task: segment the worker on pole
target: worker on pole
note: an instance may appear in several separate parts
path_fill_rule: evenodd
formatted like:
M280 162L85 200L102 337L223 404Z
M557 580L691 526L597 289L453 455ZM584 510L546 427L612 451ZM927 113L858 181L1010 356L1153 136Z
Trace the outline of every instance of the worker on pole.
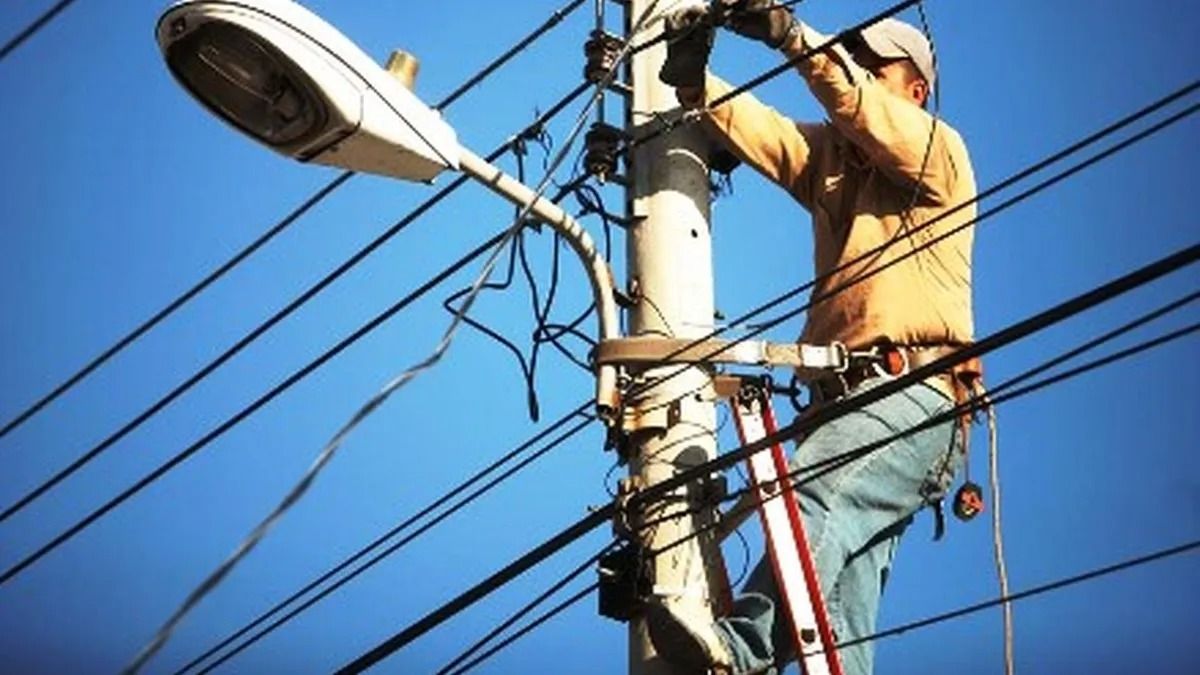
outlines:
M973 172L962 137L925 109L937 77L931 46L919 29L889 18L795 63L798 73L829 118L821 123L794 122L746 93L714 107L710 104L732 88L706 70L715 25L760 42L792 60L828 41L772 0L720 0L707 11L686 10L669 18L670 49L661 77L675 87L680 103L699 112L703 125L744 162L790 193L812 215L816 283L801 343L842 343L855 352L873 349L878 359L853 365L848 372L807 383L815 405L856 394L945 355L972 340L971 267L972 233L967 228L913 254L914 249L976 217L973 206L954 210L977 195ZM963 461L963 430L950 421L888 444L872 454L798 481L797 495L822 591L839 644L873 634L881 594L900 537L921 507L938 504ZM771 568L764 558L754 569L732 613L707 624L663 601L648 607L648 628L656 649L664 658L692 672L771 673L794 657ZM943 373L827 423L797 441L793 466L810 466L913 427L947 410L965 395L965 373ZM840 650L845 674L864 675L872 671L873 648L869 641Z

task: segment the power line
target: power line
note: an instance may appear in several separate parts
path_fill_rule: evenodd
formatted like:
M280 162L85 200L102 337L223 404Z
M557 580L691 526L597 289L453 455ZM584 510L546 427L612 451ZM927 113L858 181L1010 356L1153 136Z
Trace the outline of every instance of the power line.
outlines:
M461 665L477 652L510 627L522 619L588 569L616 546L616 542L612 542L568 573L520 609L515 612L489 632L437 671L436 675L465 672L535 626L530 626L484 653L468 663ZM592 586L588 592L596 587Z
M391 640L377 647L376 653L366 656L382 658L378 652L389 650L393 651L419 637L427 631L490 593L493 588L506 583L534 565L544 557L552 554L571 540L571 533L582 529L580 536L613 515L611 503L582 520L560 532L536 549L470 589L442 607L397 634ZM1105 128L1036 164L1017 173L976 197L971 203L975 202L1021 180L1099 140L1151 114L1195 90L1200 83L1193 83ZM1025 199L1042 190L1121 150L1163 129L1196 111L1192 110L1162 123L1078 165L1018 199ZM822 277L784 294L733 322L739 323L766 311L810 287L815 285ZM868 251L863 256L875 255L875 251ZM923 223L922 227L930 226L933 221ZM714 331L713 335L720 334L723 329ZM1016 202L1010 201L1004 209ZM958 208L965 208L965 204L960 204ZM994 209L989 214L999 213ZM704 337L697 344L708 338Z
M27 40L43 28L60 13L72 4L76 0L61 0L45 12L0 48L0 61L4 60L7 56Z
M1161 346L1171 341L1200 330L1200 323L1189 326L1099 359L1010 393L996 402L1001 402L1017 398L1117 361ZM1200 293L1193 293L1147 314L1021 374L995 388L994 392L1031 378L1103 342L1113 339L1200 298ZM927 422L871 444L825 460L822 464L836 463L840 466L863 458L873 450L934 425L950 421L973 410L976 404L963 403ZM999 599L874 635L838 645L844 647L884 637L988 608L1068 584L1058 583ZM454 674L462 673L495 653L583 596L575 596L458 670ZM525 615L531 612L551 594L549 590L530 603L451 664L456 664ZM711 525L686 536L649 555L657 555L702 535L718 525ZM819 468L810 466L791 472L788 478L795 478ZM563 586L578 574L573 573L551 588L554 592ZM731 501L749 490L732 493L720 501ZM1073 579L1072 583L1102 574L1090 573ZM693 514L693 509L663 519L677 518ZM1115 572L1117 567L1124 569L1135 565L1123 563L1106 570ZM1157 559L1166 555L1154 554L1141 560ZM657 523L643 523L642 528L650 527ZM815 480L815 475L803 480ZM447 672L445 667L438 675Z
M583 414L582 408L574 412L583 419L575 426L468 495L400 540L385 548L349 573L267 626L203 669L200 674L209 672L276 630L304 611L373 567L477 499L510 477L570 438L595 420L594 416ZM181 675L239 639L314 589L363 558L401 532L415 525L418 521L449 501L534 444L532 440L520 446L458 486L319 577L176 671L174 675ZM562 424L547 429L536 437L539 441ZM571 419L565 416L561 422Z
M1059 156L1066 154L1065 150L1064 153L1057 156L1053 157L1052 156L1050 160L1047 160L1040 165L1038 166L1044 166L1045 164L1055 160ZM1164 101L1156 104L1157 105L1152 108L1155 109L1170 101ZM1128 123L1128 120L1113 126L1118 127L1123 126L1123 125ZM1149 110L1144 110L1146 111L1145 112L1141 114L1146 114L1151 111ZM1030 169L1030 172L1035 171L1037 170L1035 169ZM1109 131L1115 130L1111 126ZM1009 180L1015 180L1016 178L1015 176L1014 178ZM1177 94L1176 96L1179 95L1183 95L1181 94ZM1174 100L1174 98L1171 99ZM1094 135L1093 138L1094 140Z
M98 368L147 332L247 258L357 174L352 171L344 171L308 198L293 211L191 288L173 300L165 307L115 343L43 397L39 399L0 428L0 438L2 438L81 381ZM555 11L547 21L526 36L511 48L478 71L433 107L439 110L445 109L545 34L581 6L584 0L573 0L567 6ZM45 15L34 25L39 27L75 0L65 0ZM7 45L0 53L1 60L9 49ZM1 522L7 515L0 515Z
M97 446L11 506L0 517L0 522L14 514L80 468L147 419L234 354L336 279L394 235L419 218L468 180L467 176L459 176L316 284L246 336L226 352ZM283 383L250 406L255 409L306 375L331 357L418 298L438 283L499 242L501 234L474 250L469 256L454 263L431 281L421 286L416 292L374 318L330 350L291 376ZM578 87L540 117L534 124L540 124L556 115L579 96L588 90L589 84ZM488 156L490 161L500 156L514 142L511 138ZM215 437L211 433L183 454L189 454ZM175 466L182 459L177 455L165 465ZM233 417L239 421L249 413L245 409ZM0 576L0 584L5 583L11 570ZM223 425L221 433L228 428Z
M1200 331L1200 322L1194 323L1020 387L1015 386L1031 379L1096 346L1128 332L1150 321L1193 301L1200 296L1193 294L1086 343L1009 379L989 392L987 402L971 401L956 405L914 426L869 443L789 472L786 477L795 481L796 487L864 458L896 441L960 418L963 414L971 414L986 406L996 406L1077 377L1092 371L1152 350ZM643 523L642 528L649 527L665 521L694 514L703 509L712 508L715 504L708 505L675 513L652 522ZM659 554L683 544L720 525L713 525L701 529L668 545L653 554ZM718 501L731 501L753 492L754 488L747 487L730 493ZM744 446L729 452L740 451Z
M0 438L11 432L131 344L231 270L280 233L348 180L354 173L348 171L342 173L311 196L306 201L195 285L173 300L166 306L92 360L82 368L0 428ZM0 519L7 517L7 512Z
M490 75L512 58L523 51L544 34L556 26L583 4L587 0L573 0L565 6L553 12L551 16L540 26L503 54L482 69L454 91L433 107L440 110L447 107Z
M956 619L1004 604L1042 595L1054 591L1193 551L1200 547L1200 540L1194 540L1177 546L1168 548L1052 582L1030 588L1008 596L1001 596L997 598L878 632L872 635L838 644L838 648L848 647L902 634L909 631L922 628Z
M530 623L465 664L460 668L454 671L452 675L458 675L466 672L473 668L527 634L531 632L584 598L590 595L598 589L599 583L594 581L592 584L578 591L532 621Z
M133 675L153 657L169 639L183 619L203 598L214 590L231 570L244 559L277 523L303 496L352 432L368 417L381 407L386 400L420 375L438 365L450 346L459 327L465 323L466 315L486 285L507 244L517 238L553 180L554 174L569 154L575 141L582 132L592 109L603 102L605 89L613 80L630 49L624 48L597 85L596 91L579 113L561 148L545 169L544 175L488 257L438 343L429 355L386 383L382 389L364 403L323 447L310 467L270 513L248 534L234 552L192 591L123 672ZM655 0L634 25L634 33L640 30L656 4ZM482 165L491 171L486 160Z
M874 402L966 361L1007 345L1193 263L1200 257L1200 245L1196 245L1165 257L1008 327L954 353L862 393L850 399L836 401L762 439L682 472L645 490L630 500L629 508L638 508L678 488L730 467L763 448L787 440L858 408ZM577 521L499 570L413 623L340 669L338 673L358 673L405 646L610 519L615 513L615 504L609 503Z

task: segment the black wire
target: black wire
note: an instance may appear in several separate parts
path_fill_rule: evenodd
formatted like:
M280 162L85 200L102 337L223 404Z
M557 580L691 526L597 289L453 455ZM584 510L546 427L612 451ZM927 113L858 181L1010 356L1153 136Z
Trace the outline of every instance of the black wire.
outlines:
M440 102L435 105L435 109L442 109L451 104L519 53L523 51L541 36L560 23L583 4L587 0L573 0L566 5L553 13L549 19L503 54L490 63Z
M814 305L866 280L956 234L1006 210L1099 162L1200 111L1200 104L1196 104L1054 175L964 222L928 240L882 265L856 276L818 296L814 295L800 307L756 326L730 343L736 345L804 313ZM867 251L829 272L782 294L731 322L730 326L739 324L783 303L847 268L885 249L897 240L890 240L880 246ZM956 206L921 224L915 231L926 229L955 213L996 192L1001 186L1010 184L1016 177L1030 174L1032 167L1014 175L973 198ZM667 362L673 357L695 347L703 345L707 340L726 331L729 327L722 327L703 337L693 340L664 357L660 362ZM730 346L726 344L701 358L702 363ZM687 370L689 366L685 365L654 384L667 380ZM1189 91L1200 85L1196 83L1188 87ZM634 387L639 393L645 389ZM1044 166L1044 161L1034 167Z
M540 605L588 569L617 546L617 542L611 542L591 557L569 572L536 597L514 613L440 669L434 675L446 675L451 672L458 673L465 672L478 663L478 660L472 661L458 670L453 670L510 627L532 612ZM496 652L488 651L480 658L485 658Z
M454 671L454 675L466 672L539 627L552 618L594 592L599 588L599 582L594 583L576 593L549 610L515 633L481 654L458 670Z
M43 28L61 12L71 5L76 0L61 0L45 12L29 25L0 48L0 62L12 52L27 40Z
M1194 540L1177 546L1161 550L1142 556L1027 589L1020 592L986 601L878 632L869 636L837 644L839 649L898 635L913 630L945 622L1008 603L1033 597L1164 559L1192 551L1200 547L1200 540Z
M591 423L595 417L576 410L574 415L581 418L578 423L536 451L496 476L406 536L383 549L353 570L250 637L199 672L208 673L259 641L314 605L412 542L495 487L566 441ZM291 604L381 546L388 540L416 523L533 445L534 440L523 444L407 519L379 538L305 586L176 671L174 675L179 675L201 663L259 626ZM537 436L540 441L562 424L548 428ZM573 417L564 417L564 423Z
M570 541L602 523L614 511L611 504L594 512L512 563L411 625L349 665L341 672L353 672L364 663L373 663L410 642L550 555ZM1181 260L1197 255L1194 248L1164 259L1015 326L985 342L977 343L966 351L978 355L1012 341L1028 330L1032 322L1062 319L1112 295L1119 294L1126 285L1135 287L1182 265ZM973 203L1130 124L1195 90L1199 83L1193 84L1013 176L976 197ZM1194 112L1193 108L1097 155L986 214L992 215L1135 143ZM712 470L719 470L722 458L684 473L643 493L642 499L652 498ZM919 371L921 379L953 365L946 358ZM741 320L751 317L795 295L799 289L749 314ZM796 435L795 425L789 425L788 435ZM755 445L767 446L766 438ZM967 358L961 351L957 356ZM1066 315L1055 318L1055 313Z
M1128 124L1126 120L1126 123L1119 123L1114 127L1110 127L1110 131L1109 132L1116 129L1120 129L1120 126L1123 126L1124 124ZM1156 109L1164 104L1168 103L1170 101L1164 101L1157 104L1151 109ZM1148 111L1143 114L1148 114L1148 112L1152 112L1152 110L1146 110ZM1180 95L1185 94L1182 91ZM1097 135L1096 137L1103 136L1101 135ZM462 595L459 599L463 599ZM1051 161L1053 160L1047 160L1049 161L1047 162Z
M344 171L310 197L284 218L194 286L172 301L168 305L118 341L74 374L0 428L0 439L19 426L177 310L264 245L340 187L356 173L352 171ZM532 32L514 47L483 68L433 107L444 110L474 86L478 84L560 22L569 14L579 7L583 0L574 0L571 4L555 12L547 22ZM0 51L0 61L22 41L51 19L74 0L63 0ZM0 516L1 523L6 516Z
M837 401L805 418L759 440L647 488L631 500L629 507L639 508L682 486L743 461L750 454L808 431L830 420L890 395L968 360L1000 348L1177 270L1200 258L1200 246L1194 246L1168 256L1006 328L968 347L845 401ZM563 548L606 522L616 514L615 504L610 503L593 511L491 575L406 627L338 671L342 673L360 672L418 638Z
M409 295L362 326L340 342L216 428L82 520L77 523L33 554L0 575L1 585L40 558L176 466L213 440L227 431L283 391L305 377L334 356L461 269L472 260L501 242L506 233L500 233L448 267ZM397 230L414 221L468 180L466 175L457 178L390 229ZM577 88L542 117L546 118L556 114L572 100L590 88L585 85ZM13 512L66 476L68 472L63 472L50 483L44 485L9 510ZM72 472L112 443L103 444L72 466ZM382 237L354 257L365 256L368 250L382 242ZM490 156L499 156L508 145L510 141Z
M902 633L915 628L920 628L1013 601L1039 594L1180 553L1200 545L1199 541L1153 554L1019 593L905 625L862 638L838 644L838 649ZM1200 323L1098 360L1051 379L1058 382L1125 357L1157 347L1172 339L1200 330ZM1144 316L1109 334L1109 338L1122 334L1170 311L1195 300L1198 294L1193 294ZM700 529L663 548L647 555L657 555L702 535L717 524ZM1083 351L1083 346L1028 372L1019 377L1023 378L1050 368L1071 355ZM749 549L742 532L734 530L742 545L745 560L742 575L731 585L738 586L749 567ZM962 404L958 409L946 412L939 423L952 420L972 408L972 404ZM1022 396L1049 385L1048 381L1026 387L1021 393L1013 392L1002 400ZM512 640L500 644L471 663L470 667L498 651ZM512 639L528 632L542 622L536 621ZM530 604L535 605L545 600L543 595ZM902 435L915 434L917 430L906 430ZM791 474L804 473L804 468ZM551 614L559 612L562 608L556 608ZM862 454L858 454L854 459L861 459ZM892 438L884 442L890 443L896 439ZM654 524L643 524L644 528ZM571 602L581 599L576 597ZM457 672L465 672L466 668Z
M1097 346L1129 332L1163 315L1195 300L1200 294L1193 294L1139 318L1028 370L991 389L988 395L988 404L994 406L1029 394L1161 346L1200 331L1200 323L1196 323L1085 363L1057 374L1018 388L1018 384L1025 382ZM896 433L790 472L784 478L794 481L793 487L798 487L879 451L895 441L958 419L963 415L976 413L983 404L975 400L956 405L914 426ZM714 507L716 502L677 512L651 522L644 523L643 527L655 526L665 521L695 514ZM721 498L717 503L736 500L755 491L755 487L746 486ZM704 528L666 546L658 554L682 544L711 528ZM767 481L760 485L770 486L778 481ZM746 505L754 506L761 502Z
M0 428L0 439L12 431L79 382L227 273L284 230L348 180L355 173L346 171L337 176L276 224L192 287L96 357L82 368Z

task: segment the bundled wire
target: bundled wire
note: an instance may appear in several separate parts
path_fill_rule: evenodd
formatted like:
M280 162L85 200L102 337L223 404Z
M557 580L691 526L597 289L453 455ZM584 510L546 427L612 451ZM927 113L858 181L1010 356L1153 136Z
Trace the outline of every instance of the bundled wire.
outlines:
M481 270L437 345L427 357L396 376L364 404L321 450L311 466L282 500L247 536L228 559L219 566L188 595L181 606L174 612L124 671L129 674L136 673L166 642L186 614L220 583L223 578L259 543L276 523L305 493L351 433L390 397L420 375L436 366L448 350L459 327L490 277L504 249L527 225L527 219L551 182L554 172L567 156L574 141L581 132L592 109L601 98L604 85L616 76L615 66L606 76L577 118L563 146L547 168L544 177L534 189L529 202L523 206L483 264ZM639 28L651 12L656 0L638 22Z
M256 239L132 331L124 336L48 393L0 427L1 439L69 390L113 357L138 339L259 249L349 180L356 172L344 171L308 198L298 207ZM581 6L585 0L572 0L569 4L554 12L546 21L511 48L488 64L434 106L437 110L444 110L529 46ZM43 26L74 0L65 0L60 2L0 50L0 61L10 51Z
M157 480L279 395L323 365L338 354L459 271L476 258L490 250L503 239L505 233L500 233L450 265L431 279L360 327L307 365L294 372L280 383L151 472L0 575L0 585L5 583L51 551L83 530L150 484ZM392 228L403 227L419 218L468 180L467 176L460 176L406 216ZM542 115L544 119L554 116L589 88L582 84ZM10 511L24 505L49 488L49 482L16 504ZM514 141L510 139L489 156L489 161L499 156ZM102 444L76 463L85 461L109 446ZM359 252L365 256L369 248ZM66 476L60 473L59 480Z
M1200 84L1193 83L1095 133L1002 181L979 195L977 199L985 198L1108 136L1180 99L1194 91ZM1139 134L1123 143L1085 161L1051 180L1056 182L1156 132L1182 118L1179 114L1173 118ZM815 281L786 293L736 320L734 324L742 322L760 314L788 299L816 283ZM450 614L468 605L482 595L475 597L468 593L458 598L456 602L442 607ZM561 534L547 543L548 550L553 550L555 544L570 536L570 531ZM508 573L515 574L510 567L508 572L497 573L490 581L503 583ZM434 625L448 615L435 613L425 617ZM427 624L418 624L410 627L415 634L428 629ZM1026 198L1050 185L1044 184L1034 191L1027 191L1020 199ZM567 416L577 414L587 407L585 402ZM592 527L611 516L610 512L596 521ZM472 589L477 592L487 584L482 584ZM586 531L587 522L579 525ZM564 418L555 424L560 424L568 418Z
M681 472L669 479L647 488L629 501L628 508L635 510L664 497L680 487L704 479L712 473L726 470L762 449L804 433L860 407L875 402L968 360L1001 348L1187 266L1200 259L1200 244L1172 254L1008 327L974 344L849 399L836 401L760 440ZM355 659L337 672L342 673L360 672L405 646L613 517L616 513L616 506L609 503L572 524L541 544Z

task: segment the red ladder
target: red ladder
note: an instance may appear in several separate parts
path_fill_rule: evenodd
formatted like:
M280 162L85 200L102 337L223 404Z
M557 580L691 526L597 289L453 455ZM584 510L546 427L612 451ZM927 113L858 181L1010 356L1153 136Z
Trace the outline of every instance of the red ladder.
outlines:
M791 633L805 675L842 675L843 672L804 529L800 510L789 474L790 470L782 444L776 443L754 454L747 460L753 497L765 532L766 545L774 571L780 598L791 622ZM776 432L778 428L771 405L769 386L763 379L747 380L730 404L742 444L752 443Z

